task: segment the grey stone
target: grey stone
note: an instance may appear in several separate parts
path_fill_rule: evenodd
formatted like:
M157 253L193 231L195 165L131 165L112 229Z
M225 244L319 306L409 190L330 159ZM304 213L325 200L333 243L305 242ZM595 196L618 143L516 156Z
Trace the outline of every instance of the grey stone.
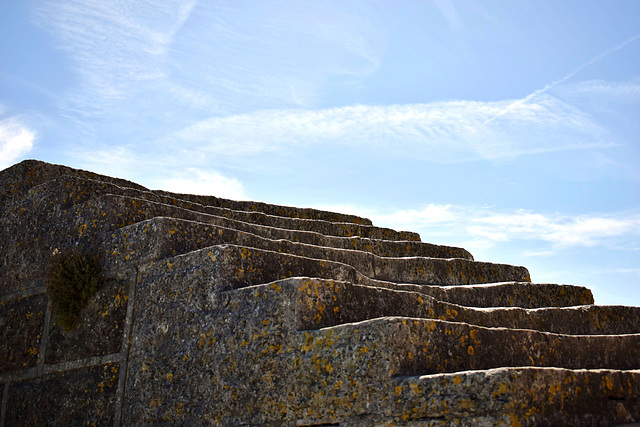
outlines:
M360 217L316 210L153 191L128 181L37 161L25 161L0 172L0 356L1 426L37 424L50 425L260 425L439 426L462 425L614 425L640 422L640 307L596 306L591 292L582 286L532 283L525 267L476 261L467 250L421 242L418 234L377 227ZM66 332L59 328L46 292L45 279L52 252L69 248L99 252L107 283L82 310L76 330Z

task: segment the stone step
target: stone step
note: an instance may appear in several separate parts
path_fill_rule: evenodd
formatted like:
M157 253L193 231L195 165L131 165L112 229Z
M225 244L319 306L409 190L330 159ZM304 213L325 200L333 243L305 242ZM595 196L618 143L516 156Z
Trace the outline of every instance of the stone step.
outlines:
M228 200L212 196L199 196L179 194L162 191L151 191L140 185L126 180L114 178L86 171L34 160L26 160L0 172L0 200L16 197L45 182L65 176L87 179L117 186L126 191L137 190L150 194L154 194L162 200L173 200L180 205L180 200L206 206L217 207L240 211L259 212L268 215L304 219L322 220L332 222L348 222L356 224L371 225L371 220L352 215L325 211L307 208L288 207L257 202Z
M400 232L386 228L347 222L333 222L317 219L302 219L268 215L258 212L239 211L225 208L206 206L181 200L158 196L151 192L124 188L108 183L74 177L65 176L45 182L29 191L28 199L33 200L40 205L47 204L56 206L53 213L70 206L108 195L129 197L147 204L155 204L164 207L164 212L160 209L158 216L172 216L176 215L196 217L201 214L207 217L215 217L281 229L314 232L328 236L349 237L362 237L374 239L419 242L420 238L416 233ZM465 249L440 247L443 256L470 258L470 254ZM30 209L28 201L15 208ZM405 243L399 247L405 248L408 244Z
M448 286L401 284L380 281L371 280L362 283L371 286L424 293L433 297L438 300L471 307L513 307L530 308L578 306L594 304L594 299L591 291L587 288L580 286L561 284L535 283L527 282L510 282L454 286Z
M449 373L471 370L483 370L504 367L520 367L527 366L575 369L604 369L627 370L640 369L640 334L610 335L564 335L520 329L498 328L489 328L448 321L402 317L385 317L360 322L340 325L322 329L298 332L297 341L304 353L297 362L311 369L318 360L330 362L333 370L347 372L351 370L353 361L335 355L367 353L366 359L359 362L365 364L381 358L390 376L404 376Z
M31 194L28 203L0 218L0 260L4 268L0 270L0 278L12 277L7 280L8 288L24 286L22 282L42 281L42 270L31 267L35 265L44 265L55 248L60 249L80 245L94 247L104 240L110 231L143 221L166 215L199 221L260 235L268 239L296 241L317 246L328 246L379 250L386 248L391 252L395 249L402 253L408 249L428 253L433 246L419 242L394 242L387 248L385 242L368 239L341 238L328 236L315 232L288 230L258 225L215 216L154 202L121 196L107 195L78 204L72 205L59 203L37 194ZM15 259L22 259L16 266ZM435 254L441 249L436 247Z
M274 282L279 286L294 286L296 290L296 322L298 330L317 329L389 316L401 316L452 321L487 327L502 327L514 329L527 329L562 334L583 335L640 334L640 307L606 306L587 305L574 307L529 309L517 308L497 308L483 309L466 307L439 301L423 293L372 287L332 280L313 278L297 278ZM273 284L255 286L256 290Z
M180 409L184 415L177 419L184 424L206 423L221 425L313 425L334 424L364 426L377 425L444 425L460 423L467 425L491 425L544 424L548 414L560 411L554 421L563 415L581 425L592 420L640 421L638 403L640 371L598 370L576 370L524 366L417 376L403 374L415 371L404 360L417 360L427 338L435 338L430 348L436 345L440 335L465 345L455 333L436 335L434 327L430 335L423 333L425 324L451 325L468 328L466 339L478 348L492 337L465 324L405 318L386 318L311 331L295 331L297 280L233 289L213 279L212 263L194 261L190 269L180 263L150 263L140 271L136 296L135 324L127 373L127 400L124 404L123 421L124 425L160 423ZM546 337L602 340L600 336L565 336L537 333ZM493 329L517 335L534 331ZM559 352L561 344L552 339L547 345ZM195 369L200 373L196 384L189 380ZM592 342L581 353L597 350ZM452 355L447 357L456 361L455 345L451 345ZM410 329L414 321L422 322L416 331ZM504 359L501 347L493 356ZM532 357L539 358L538 348L532 348ZM229 291L216 292L221 286Z
M144 245L146 237L137 240L130 238L126 239L127 250L137 253L141 256L151 256L157 258L165 258L214 245L228 243L315 258L343 262L354 266L365 275L372 276L381 275L376 272L376 265L380 271L385 269L384 263L388 260L394 260L401 257L384 257L370 252L371 247L367 245L353 245L354 239L320 236L319 240L329 246L299 242L277 237L299 238L300 236L292 235L284 229L279 237L276 230L264 230L241 224L224 224L246 228L247 231L201 222L165 217L155 217L119 229L112 233L113 239L123 236L147 235L152 232L156 240L153 249ZM401 242L387 241L368 241L381 248L388 244L392 247ZM422 244L421 253L430 254L431 245L417 242L412 242ZM261 234L275 235L276 239L261 237ZM425 254L422 258L438 258ZM437 249L430 255L438 255ZM399 247L400 252L407 248ZM363 242L364 238L356 241Z
M411 426L425 425L508 426L541 426L570 425L574 426L635 425L640 421L640 371L600 370L574 370L557 368L517 367L420 376L399 377L383 385L377 390L364 390L351 382L336 378L328 378L324 393L312 396L297 422L301 425L346 425L359 427L388 425Z
M339 262L305 257L249 247L226 244L222 244L190 252L186 254L156 261L155 264L168 268L176 268L178 265L187 270L196 265L204 271L204 265L214 262L215 272L223 286L220 290L234 289L259 284L268 283L281 279L299 276L314 277L366 284L369 279L352 266ZM498 265L473 261L463 261L471 265L457 265L453 267L449 264L460 260L447 260L424 258L423 263L425 275L440 276L450 282L457 280L464 281L483 278L493 274ZM112 269L122 268L129 261L138 262L125 247L111 247L104 248L111 256L105 267ZM503 274L519 274L519 269L513 270L513 266L504 266ZM463 271L459 274L458 269Z
M118 251L142 255L148 254L160 258L199 249L203 247L231 243L242 246L289 254L321 260L335 261L353 266L358 272L368 277L381 280L428 284L442 283L449 284L458 284L479 281L498 281L504 278L528 279L528 272L524 268L458 259L445 259L421 257L380 257L367 252L306 244L282 239L274 240L228 228L181 220L155 217L151 220L138 223L117 234L126 237L122 243L114 242L115 246L126 245ZM149 238L153 241L152 246L148 243Z

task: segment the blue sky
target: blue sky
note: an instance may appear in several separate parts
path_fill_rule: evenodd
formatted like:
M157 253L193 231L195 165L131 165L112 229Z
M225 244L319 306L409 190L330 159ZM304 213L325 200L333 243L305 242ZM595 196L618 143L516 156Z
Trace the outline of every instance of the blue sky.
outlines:
M352 212L371 218L376 224L420 232L423 241L467 247L479 260L525 265L536 282L579 284L591 288L598 304L640 305L640 3L636 1L344 1L64 0L0 0L0 169L30 157L130 179L152 188Z

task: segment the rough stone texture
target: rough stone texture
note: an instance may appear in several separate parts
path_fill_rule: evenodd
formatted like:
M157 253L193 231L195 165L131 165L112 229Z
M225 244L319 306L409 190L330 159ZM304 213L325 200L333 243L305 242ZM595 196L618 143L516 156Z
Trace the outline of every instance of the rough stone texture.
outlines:
M640 332L640 307L603 306L587 305L563 308L549 308L527 309L517 307L480 309L440 301L422 292L401 291L329 280L306 278L301 280L297 296L297 330L315 329L381 317L396 316L427 318L461 322L486 327L508 327L514 329L528 329L574 335L631 334Z
M36 161L26 161L0 172L0 410L0 426L35 424L56 425L315 425L383 426L518 425L613 425L640 422L640 307L595 306L591 292L581 286L531 283L526 268L476 261L467 250L421 242L417 234L375 227L365 218L322 211L152 191L127 181ZM58 327L43 283L53 250L68 248L99 251L107 282L82 312L77 330L65 332Z
M12 301L6 301L0 302L0 332L2 339L2 344L0 348L0 373L19 369L35 367L40 353L40 342L46 308L46 298L42 295L36 295Z
M37 379L20 381L10 385L5 424L10 426L27 425L106 425L113 424L115 398L119 369L118 364L108 364L101 366L97 366L47 375Z
M54 317L49 330L47 351L45 357L47 363L58 363L95 356L100 356L117 353L121 350L127 306L129 284L125 281L110 279L93 298L88 305L82 312L78 320L78 326L72 331L65 331L56 323Z
M64 176L84 178L107 184L112 184L128 190L140 190L146 192L150 191L142 186L133 182L59 165L55 165L35 160L26 160L0 172L0 198L7 199L14 197L20 197L27 191L43 183L57 179ZM343 222L366 225L371 225L371 220L351 215L305 208L281 206L257 202L237 201L219 198L212 196L181 195L164 191L154 191L155 197L162 197L178 204L187 201L206 206L220 207L233 210L256 212L283 217L307 219L316 219L333 222Z

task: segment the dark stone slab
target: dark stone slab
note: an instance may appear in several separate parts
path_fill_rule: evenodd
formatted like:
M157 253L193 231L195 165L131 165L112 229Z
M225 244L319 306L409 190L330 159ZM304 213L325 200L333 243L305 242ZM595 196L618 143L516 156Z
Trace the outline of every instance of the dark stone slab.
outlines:
M0 345L0 372L13 371L35 367L38 362L47 301L44 294L40 294L12 301L7 301L0 303L0 334L2 338L2 345Z
M287 407L289 375L293 362L289 340L295 324L292 306L293 288L270 287L259 292L251 287L229 292L219 292L220 288L230 289L223 282L219 284L210 264L223 262L224 254L218 253L216 262L203 260L190 270L183 270L178 259L171 264L158 263L143 270L136 297L135 322L132 338L123 421L123 425L152 424L166 422L185 425L230 425L273 423L279 424L289 416Z
M297 425L345 425L359 427L378 425L419 426L493 426L497 425L520 426L580 426L637 425L640 420L640 371L583 370L519 367L430 375L415 377L399 377L369 394L356 382L343 381L337 384L330 379L324 393L313 395L297 413Z
M314 232L329 236L336 236L349 237L358 236L375 239L405 241L421 241L416 233L397 231L388 228L378 227L368 224L348 222L335 222L318 219L303 219L268 215L263 213L208 206L159 196L155 193L124 188L108 183L66 176L64 176L45 183L31 190L25 198L52 199L56 205L67 207L72 204L78 204L83 203L91 199L108 195L132 198L149 203L162 205L163 212L156 216L168 216L191 219L198 218L198 214L269 227L300 231ZM469 254L458 247L457 251L463 254Z
M51 164L35 160L26 160L0 172L0 189L0 199L7 199L20 196L32 188L47 181L53 180L62 176L77 177L115 185L122 188L142 191L150 193L165 200L184 201L204 206L219 207L227 209L263 213L269 215L305 219L322 220L332 222L348 222L356 224L371 225L370 220L356 216L307 208L302 208L274 205L260 202L225 200L214 196L201 196L173 193L162 191L150 191L144 187L133 182L59 165Z
M210 246L231 243L236 245L323 260L335 261L353 266L359 272L368 277L404 282L423 283L465 283L469 281L486 281L517 278L523 280L528 278L528 271L521 267L484 263L462 259L447 259L419 257L405 258L384 258L364 251L335 248L303 243L282 239L267 238L254 234L233 229L196 222L166 218L156 218L133 225L112 234L104 243L107 263L112 254L124 254L137 262L153 259L169 257Z
M78 247L94 249L114 230L160 216L172 216L184 219L202 221L229 228L259 233L266 238L305 242L315 245L331 244L332 239L316 232L282 229L251 224L240 221L210 215L149 201L121 196L107 195L78 204L73 204L72 198L59 194L61 189L57 186L41 186L22 200L20 205L15 205L0 218L0 277L3 285L0 291L5 294L15 292L23 287L33 287L42 286L47 264L53 250ZM393 231L368 227L384 234Z
M39 378L17 382L10 384L5 423L7 426L22 425L112 425L114 421L115 398L118 381L119 363L110 363L103 365L52 374Z
M361 281L361 283L370 286L424 293L438 300L471 307L520 307L524 308L563 307L586 305L595 303L590 289L580 286L570 285L546 284L523 282L513 282L455 286L449 286L401 284L375 280Z
M547 308L537 309L505 308L477 309L439 301L423 293L365 286L331 280L314 278L288 279L295 282L298 288L296 317L298 330L315 329L388 316L398 316L424 318L461 322L484 327L502 327L514 329L529 329L546 332L576 335L635 334L640 333L640 307L635 307L586 305L563 308Z
M333 359L335 370L351 372L351 365L337 365L339 359L328 356L336 352L353 351L371 342L377 350L368 349L369 357L373 359L381 357L387 359L389 376L418 375L492 368L525 366L558 367L572 369L614 369L627 370L640 368L640 334L618 335L563 335L516 329L479 327L463 323L411 318L390 317L382 318L301 333L298 338L300 347L311 349L305 353L304 360Z
M551 368L501 368L485 371L471 371L449 374L399 378L389 399L393 401L394 407L391 412L399 423L421 422L422 420L439 419L443 426L457 419L464 425L495 425L501 422L506 425L539 426L569 425L574 426L635 425L640 422L640 371L584 370L574 370Z
M103 287L90 301L87 307L82 311L75 329L71 331L64 331L57 323L54 314L49 331L49 335L45 357L45 362L50 364L63 362L95 356L99 356L121 352L124 324L127 310L129 285L127 281L112 279L107 281Z

